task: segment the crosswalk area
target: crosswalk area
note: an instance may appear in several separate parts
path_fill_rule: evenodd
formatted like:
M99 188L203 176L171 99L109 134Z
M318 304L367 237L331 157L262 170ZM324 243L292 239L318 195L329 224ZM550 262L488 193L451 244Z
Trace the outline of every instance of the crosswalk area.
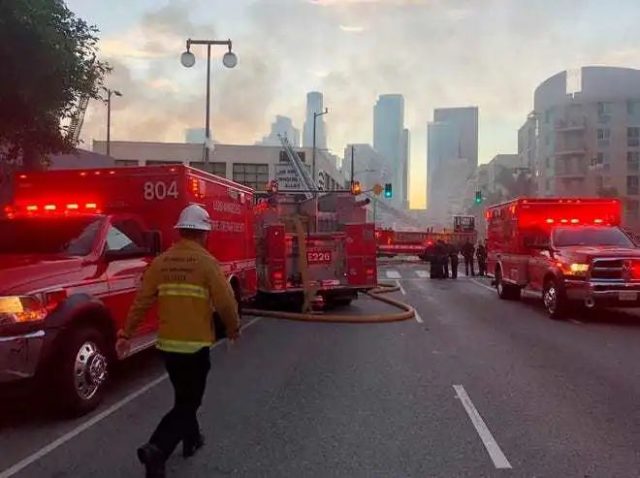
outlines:
M378 280L417 280L430 279L430 273L429 269L401 268L397 269L393 268L378 269ZM459 270L458 277L467 277L463 270Z

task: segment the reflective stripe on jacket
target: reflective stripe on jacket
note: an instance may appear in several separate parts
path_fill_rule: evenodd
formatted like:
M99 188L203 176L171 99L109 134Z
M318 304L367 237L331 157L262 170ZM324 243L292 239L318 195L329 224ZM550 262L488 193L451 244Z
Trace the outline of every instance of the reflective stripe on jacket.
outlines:
M236 330L239 326L238 308L233 292L218 263L206 250L194 241L183 239L156 258L145 273L141 287L129 312L124 330L125 336L130 336L138 326L153 303L158 300L159 326L157 348L168 352L191 353L211 345L215 339L212 326L213 312L217 310L228 331Z

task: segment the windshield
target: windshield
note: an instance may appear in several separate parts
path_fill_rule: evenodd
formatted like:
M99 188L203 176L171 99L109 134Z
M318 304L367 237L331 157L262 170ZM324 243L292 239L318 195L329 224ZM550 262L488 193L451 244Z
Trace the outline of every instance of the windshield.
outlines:
M619 228L588 227L574 228L558 228L553 233L553 244L558 247L575 246L607 246L630 247L635 247L631 240Z
M0 254L58 254L66 256L84 256L90 253L95 243L102 221L93 217L84 217L70 218L24 218L8 220L0 220Z

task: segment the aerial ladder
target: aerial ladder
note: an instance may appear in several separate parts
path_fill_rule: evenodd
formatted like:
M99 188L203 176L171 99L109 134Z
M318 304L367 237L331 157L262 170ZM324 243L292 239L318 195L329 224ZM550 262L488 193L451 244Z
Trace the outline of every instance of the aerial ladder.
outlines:
M306 166L294 149L286 136L278 134L278 136L285 152L291 164L295 170L306 192L304 193L307 199L311 199L319 190L319 189L314 179L307 169Z
M67 133L70 142L74 147L78 144L81 131L83 124L86 111L90 99L88 95L81 97L78 102L78 105L71 118Z

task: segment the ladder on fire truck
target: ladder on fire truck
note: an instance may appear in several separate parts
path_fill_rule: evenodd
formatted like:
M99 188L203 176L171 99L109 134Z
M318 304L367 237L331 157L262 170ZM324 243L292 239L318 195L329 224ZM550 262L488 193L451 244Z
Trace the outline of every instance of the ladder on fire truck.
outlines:
M307 169L306 166L292 146L287 137L279 134L278 135L284 150L291 164L294 168L303 186L307 191L305 194L308 200L313 197L313 192L319 191L319 189L313 178Z

